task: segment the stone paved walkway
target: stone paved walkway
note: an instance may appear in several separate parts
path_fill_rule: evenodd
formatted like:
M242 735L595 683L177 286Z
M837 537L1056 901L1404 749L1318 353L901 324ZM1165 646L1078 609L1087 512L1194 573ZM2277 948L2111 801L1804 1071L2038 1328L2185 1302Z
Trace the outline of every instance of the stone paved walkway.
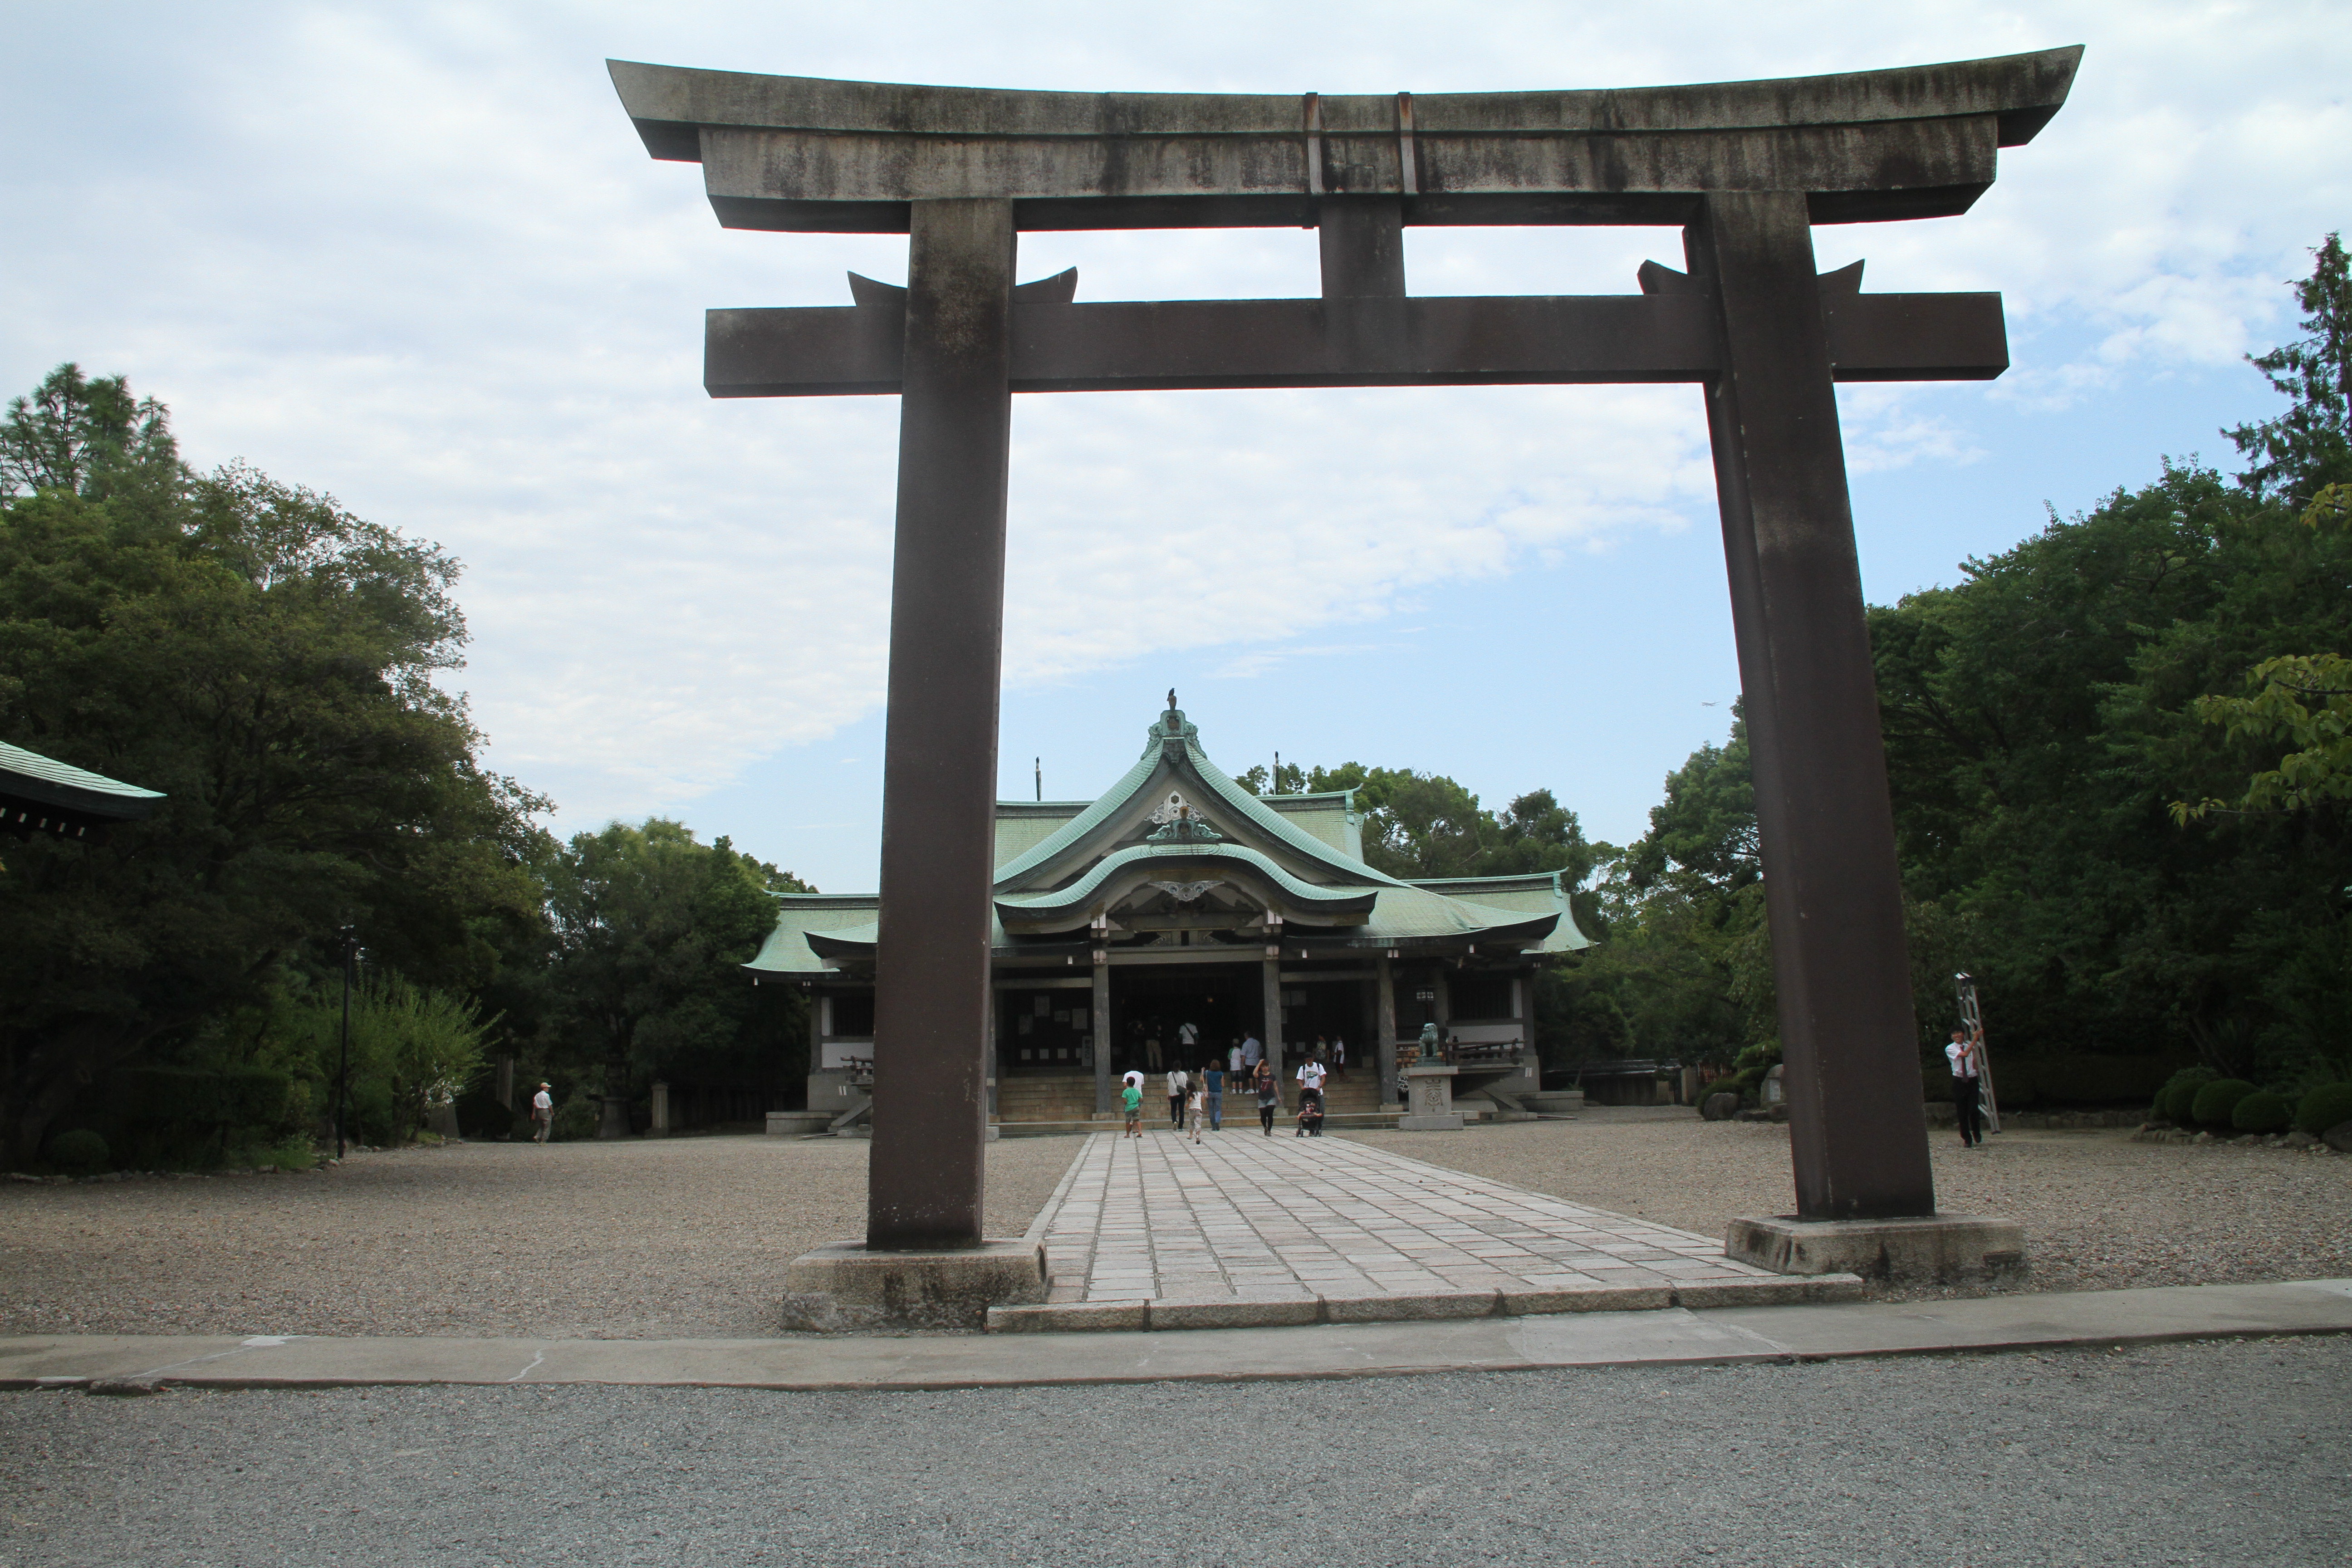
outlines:
M1303 1305L1319 1306L1307 1321L1719 1304L1852 1293L1853 1281L1788 1279L1726 1258L1721 1241L1448 1170L1342 1139L1265 1138L1255 1128L1207 1135L1198 1145L1175 1133L1093 1134L1039 1225L1054 1280L1049 1308L1019 1310L1020 1327L1084 1327L1074 1309L1149 1305L1153 1326L1176 1326L1184 1308L1200 1327L1295 1320ZM1290 1310L1265 1314L1212 1310L1219 1305Z

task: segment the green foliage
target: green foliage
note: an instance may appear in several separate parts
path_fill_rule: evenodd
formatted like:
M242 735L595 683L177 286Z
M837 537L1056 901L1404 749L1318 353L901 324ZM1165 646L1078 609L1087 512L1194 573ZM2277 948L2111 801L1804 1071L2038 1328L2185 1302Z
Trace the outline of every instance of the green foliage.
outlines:
M177 465L177 449L168 429L168 413L155 399L135 399L123 377L86 378L77 364L65 363L53 370L32 394L10 399L0 429L0 497L48 488L95 500L129 480L169 476Z
M583 1093L574 1095L563 1100L554 1109L551 1134L551 1141L573 1141L593 1139L601 1124L602 1106L599 1100Z
M2295 1110L2294 1126L2315 1137L2347 1121L2352 1121L2352 1082L2335 1082L2314 1087L2304 1095Z
M169 795L153 818L118 829L108 846L36 838L0 861L0 1155L37 1148L52 1116L120 1063L193 1048L237 1010L262 1005L285 967L319 964L338 925L357 924L380 960L423 983L478 990L542 921L530 814L546 804L476 764L479 733L435 679L460 664L465 626L449 593L458 568L445 553L357 519L325 499L235 467L199 478L177 465L160 408L134 402L121 382L84 382L68 366L16 405L0 440L13 483L45 487L0 501L0 737Z
M2257 1091L2256 1086L2242 1079L2221 1079L2207 1083L2198 1089L2189 1105L2189 1118L2198 1124L2210 1128L2226 1128L2231 1125L2232 1113L2240 1101Z
M111 1160L111 1152L106 1140L96 1132L82 1128L58 1132L48 1141L47 1156L50 1163L68 1173L87 1174L108 1169Z
M2004 1056L1994 1062L1996 1089L2003 1108L2043 1104L2079 1106L2123 1105L2151 1100L2172 1079L2173 1064L2158 1058L2056 1053L2039 1057ZM1927 1069L1949 1081L1948 1063L1938 1054Z
M2238 1131L2260 1134L2274 1133L2286 1130L2292 1120L2292 1109L2284 1096L2270 1090L2258 1090L2239 1100L2231 1112L2231 1126Z
M2352 268L2338 235L2331 233L2315 252L2312 276L2294 286L2308 337L2249 360L2290 403L2289 409L2273 419L2240 426L2225 433L2251 461L2245 476L2248 488L2258 495L2274 493L2299 506L2326 485L2352 479L2352 426L2347 426L2347 404L2352 404Z
M350 1015L349 1098L352 1134L366 1143L393 1146L414 1139L429 1105L465 1094L483 1069L489 1027L472 999L458 994L416 984L399 975L369 970L352 992ZM270 1026L303 1059L309 1075L321 1085L320 1110L329 1109L343 1054L341 984L338 977L285 1000Z
M2171 1077L2156 1096L2154 1106L2158 1116L2179 1126L2188 1126L2193 1122L2192 1107L2197 1094L2207 1085L2216 1080L2220 1076L2213 1068L2200 1063L2181 1069Z
M805 1005L794 988L751 986L740 966L753 957L775 922L772 892L810 889L791 876L734 851L726 837L706 847L679 823L656 817L636 827L613 823L599 833L578 835L541 861L553 933L544 1005L550 1047L584 1072L600 1068L607 1092L626 1092L630 1082L664 1075L723 1082L780 1081L803 1070Z
M488 1087L478 1084L457 1097L454 1107L460 1135L470 1140L491 1140L528 1135L530 1130L528 1115L520 1115L498 1100Z
M1300 781L1310 794L1352 789L1361 815L1365 862L1390 875L1408 879L1467 878L1562 871L1570 888L1582 884L1596 859L1573 811L1561 806L1549 788L1520 795L1499 813L1483 807L1477 795L1447 775L1374 767L1352 762L1335 768L1314 767ZM1264 791L1267 770L1255 767L1235 781L1255 793ZM1286 781L1294 771L1285 764Z

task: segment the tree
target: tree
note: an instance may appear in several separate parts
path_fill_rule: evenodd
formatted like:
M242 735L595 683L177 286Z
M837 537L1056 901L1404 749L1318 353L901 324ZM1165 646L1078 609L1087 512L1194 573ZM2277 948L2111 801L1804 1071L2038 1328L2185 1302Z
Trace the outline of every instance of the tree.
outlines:
M183 1047L229 1010L267 996L288 964L325 969L336 928L355 923L383 961L418 983L477 989L496 971L503 937L541 921L531 816L547 803L476 763L480 739L462 702L434 683L461 663L465 623L449 594L459 568L443 552L355 518L327 499L234 467L200 479L173 461L128 465L109 456L123 407L144 410L125 450L165 441L164 414L115 381L86 384L67 366L10 411L11 460L43 462L41 488L0 503L0 736L60 760L167 792L153 817L119 829L105 847L37 837L0 856L0 1157L31 1159L58 1108L134 1056Z
M1517 797L1500 814L1484 809L1475 795L1447 775L1372 767L1352 762L1336 768L1312 767L1303 780L1308 792L1352 790L1363 816L1364 859L1377 870L1404 879L1466 878L1563 871L1570 888L1582 884L1595 859L1574 812L1559 805L1550 790L1541 788ZM1253 788L1265 778L1263 770L1255 770L1239 781Z
M89 379L70 362L54 369L32 394L9 400L5 423L0 423L0 496L50 488L96 500L128 471L172 477L178 468L178 454L169 430L167 411L153 399L134 399L123 376Z
M737 852L724 837L707 847L676 821L653 817L638 827L617 823L575 837L542 862L553 932L553 953L548 975L549 1025L554 1050L570 1053L579 1069L601 1069L606 1093L624 1093L639 1078L675 1073L706 1074L738 1082L752 1078L779 1081L799 1060L804 1015L798 993L784 987L753 988L741 970L775 924L773 892L814 890L794 878Z
M2352 481L2352 426L2347 426L2347 411L2352 409L2352 268L2338 234L2330 234L2315 252L2312 276L2293 285L2309 337L2249 359L2276 390L2291 399L2290 408L2273 419L2240 425L2224 433L2251 462L2241 480L2256 497L2273 496L2293 508L2306 505L2324 486Z

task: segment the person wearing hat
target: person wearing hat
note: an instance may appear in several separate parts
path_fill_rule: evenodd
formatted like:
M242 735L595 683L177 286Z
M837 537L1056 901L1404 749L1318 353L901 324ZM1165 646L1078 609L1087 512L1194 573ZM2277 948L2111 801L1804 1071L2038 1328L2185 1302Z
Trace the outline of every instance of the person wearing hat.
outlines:
M534 1141L541 1143L548 1142L551 1131L552 1100L549 1083L542 1080L532 1099L532 1119L535 1124Z

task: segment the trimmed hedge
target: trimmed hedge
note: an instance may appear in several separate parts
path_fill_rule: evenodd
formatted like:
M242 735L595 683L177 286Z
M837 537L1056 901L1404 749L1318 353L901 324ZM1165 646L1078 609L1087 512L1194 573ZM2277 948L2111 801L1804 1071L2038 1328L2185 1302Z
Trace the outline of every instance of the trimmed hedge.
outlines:
M2210 1128L2229 1128L2231 1124L2231 1116L2239 1101L2257 1091L2255 1085L2242 1079L2217 1079L2205 1085L2197 1091L2190 1107L2190 1114L2198 1124Z
M47 1154L49 1162L60 1169L70 1173L89 1173L105 1170L110 1164L111 1152L104 1138L91 1131L77 1129L60 1132L48 1141Z
M2239 1131L2261 1134L2275 1133L2286 1130L2292 1120L2292 1109L2284 1096L2271 1090L2258 1090L2241 1099L2231 1111L2231 1125Z
M2315 1137L2346 1121L2352 1121L2352 1082L2339 1082L2319 1086L2305 1093L2297 1108L2294 1121L2295 1127Z
M2192 1108L2195 1098L2203 1087L2218 1079L2218 1074L2211 1068L2199 1064L2182 1069L2172 1077L2157 1096L2154 1106L2157 1115L2179 1126L2188 1126L2193 1122Z
M2005 1109L2041 1105L2102 1106L2146 1102L2174 1077L2179 1058L2070 1053L2033 1057L2005 1055L1994 1042L1991 1065L2000 1102ZM1923 1087L1927 1100L1949 1102L1954 1096L1948 1060L1932 1053L1923 1062Z

